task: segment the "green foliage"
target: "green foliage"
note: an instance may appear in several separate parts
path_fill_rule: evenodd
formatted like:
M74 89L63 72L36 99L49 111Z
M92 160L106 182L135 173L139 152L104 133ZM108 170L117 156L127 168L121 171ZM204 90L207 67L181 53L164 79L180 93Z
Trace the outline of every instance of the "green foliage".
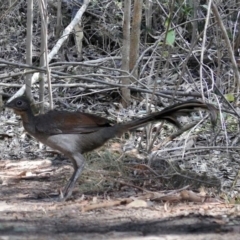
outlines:
M172 29L167 32L166 40L166 44L172 46L173 46L173 45L175 41L175 30L172 30Z
M234 102L235 99L233 93L227 93L229 94L225 94L224 96L226 100L230 102Z
M193 8L188 5L182 5L181 8L181 14L185 16L186 17L192 16L191 15L193 11Z
M174 45L175 39L175 30L171 29L170 30L171 19L169 18L167 18L165 22L165 28L168 30L166 34L166 44L172 46Z

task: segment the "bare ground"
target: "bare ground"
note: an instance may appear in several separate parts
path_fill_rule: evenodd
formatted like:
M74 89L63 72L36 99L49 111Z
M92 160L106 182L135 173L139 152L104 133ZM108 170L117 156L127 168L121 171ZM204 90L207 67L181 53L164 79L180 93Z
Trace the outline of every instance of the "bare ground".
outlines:
M49 160L28 161L24 160L12 161L0 160L0 175L2 182L0 194L0 239L111 239L145 239L229 239L240 239L240 213L238 205L234 205L219 203L179 203L171 204L160 202L152 202L144 207L136 206L132 207L128 204L124 204L117 206L106 205L90 211L84 211L86 206L100 202L110 202L118 199L116 194L99 194L96 198L96 193L87 193L83 196L80 192L77 185L74 195L74 199L67 202L58 202L49 196L53 193L57 194L58 190L64 183L71 171L70 167L62 164L52 165Z

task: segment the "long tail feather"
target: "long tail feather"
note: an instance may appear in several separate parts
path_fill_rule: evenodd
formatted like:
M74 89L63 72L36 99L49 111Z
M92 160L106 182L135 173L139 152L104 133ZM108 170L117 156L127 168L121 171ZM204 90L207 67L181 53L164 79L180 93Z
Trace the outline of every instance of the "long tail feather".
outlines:
M197 108L205 109L209 111L211 119L211 120L213 127L216 123L217 119L217 111L215 107L213 105L204 103L200 101L195 100L192 100L181 103L180 103L167 107L161 111L153 113L145 117L138 119L132 121L125 124L126 129L131 130L135 129L149 122L163 120L165 120L179 128L181 128L181 124L178 122L177 118L178 116L182 116L188 114L192 111Z

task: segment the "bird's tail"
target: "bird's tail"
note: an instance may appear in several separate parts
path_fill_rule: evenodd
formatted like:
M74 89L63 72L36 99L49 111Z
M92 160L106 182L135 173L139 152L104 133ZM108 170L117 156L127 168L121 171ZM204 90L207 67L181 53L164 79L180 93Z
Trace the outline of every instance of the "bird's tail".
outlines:
M213 126L216 124L217 118L217 111L215 107L213 105L201 102L201 101L194 100L190 100L185 102L180 103L167 107L161 111L159 112L152 113L145 117L128 122L123 124L125 130L133 130L142 126L150 122L165 120L179 128L181 128L181 125L177 119L178 116L183 116L197 108L205 109L209 111L211 119Z

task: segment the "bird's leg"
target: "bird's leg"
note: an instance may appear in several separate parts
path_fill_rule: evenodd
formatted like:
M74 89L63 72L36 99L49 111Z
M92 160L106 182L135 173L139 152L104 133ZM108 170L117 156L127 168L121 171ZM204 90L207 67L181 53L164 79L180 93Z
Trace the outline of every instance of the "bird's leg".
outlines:
M73 155L72 154L71 159L73 164L74 170L74 171L71 177L65 187L63 191L60 195L60 200L63 201L67 200L70 196L71 197L73 189L75 184L82 172L84 168L85 163L85 159L82 154L78 153L77 153Z

